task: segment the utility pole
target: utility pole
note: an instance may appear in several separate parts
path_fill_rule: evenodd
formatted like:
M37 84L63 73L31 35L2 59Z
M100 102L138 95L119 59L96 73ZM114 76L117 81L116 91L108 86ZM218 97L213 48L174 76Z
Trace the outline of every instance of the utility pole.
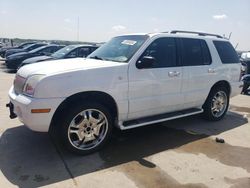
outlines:
M77 41L79 41L79 15L77 18Z

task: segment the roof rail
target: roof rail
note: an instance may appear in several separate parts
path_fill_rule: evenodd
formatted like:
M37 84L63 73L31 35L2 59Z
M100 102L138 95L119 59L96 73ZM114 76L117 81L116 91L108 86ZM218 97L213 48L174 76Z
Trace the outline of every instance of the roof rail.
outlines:
M170 32L171 34L182 33L194 34L198 34L200 36L213 36L219 38L224 38L221 36L216 34L212 34L200 32L187 31L179 30L174 30Z

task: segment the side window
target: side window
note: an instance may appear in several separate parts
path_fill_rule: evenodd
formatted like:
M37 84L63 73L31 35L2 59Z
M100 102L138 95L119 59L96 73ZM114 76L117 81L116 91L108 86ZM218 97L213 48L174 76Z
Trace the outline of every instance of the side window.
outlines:
M65 57L72 58L77 57L77 49L76 49L72 51Z
M210 52L206 42L204 40L200 40L202 49L203 57L203 63L204 65L208 65L212 63L212 60Z
M48 48L43 48L45 49L41 50L41 52L46 53L50 53L52 48L53 47L46 47Z
M149 45L149 46L142 55L141 58L145 56L150 56L155 58L156 62L153 66L152 68L171 67L176 66L176 45L175 38L161 38L157 39Z
M239 58L235 50L231 44L230 42L224 41L213 41L214 44L216 48L222 62L222 63L226 64L235 63L239 63Z
M93 52L98 48L96 47L92 47L91 50L91 52Z
M183 66L190 66L203 65L203 56L200 39L195 39L183 38L182 41L182 45L183 47L182 52L183 56L182 61Z
M78 55L78 57L87 57L90 53L90 48L88 47L82 47L84 48L79 48Z
M43 49L39 52L42 54L45 55L51 55L54 51L55 47L47 47Z
M55 46L50 49L50 53L54 53L55 52L59 49L61 48L59 46Z

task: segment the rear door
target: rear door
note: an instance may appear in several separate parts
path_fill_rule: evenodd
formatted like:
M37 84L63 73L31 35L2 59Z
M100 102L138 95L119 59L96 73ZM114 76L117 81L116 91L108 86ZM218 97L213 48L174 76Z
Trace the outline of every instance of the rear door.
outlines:
M182 52L181 54L182 58L183 74L183 81L182 92L184 97L183 108L189 108L202 106L204 102L211 87L213 85L216 72L214 67L213 67L211 55L207 44L205 40L201 39L185 38L181 38L178 43L180 47Z

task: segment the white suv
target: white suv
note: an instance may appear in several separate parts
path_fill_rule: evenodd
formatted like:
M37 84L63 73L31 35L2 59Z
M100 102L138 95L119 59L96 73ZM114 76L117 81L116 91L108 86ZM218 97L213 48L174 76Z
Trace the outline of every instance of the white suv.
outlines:
M80 58L40 63L23 67L17 72L13 87L9 90L11 118L17 116L26 126L35 131L45 132L52 131L58 135L68 149L79 154L85 154L95 151L104 145L109 138L113 127L117 127L122 130L128 129L191 115L202 113L207 120L221 120L227 111L229 103L229 98L240 93L242 84L240 80L240 63L236 52L228 40L217 35L195 32L173 31L168 33L161 33L139 34L119 36L114 38L91 54L85 59Z

